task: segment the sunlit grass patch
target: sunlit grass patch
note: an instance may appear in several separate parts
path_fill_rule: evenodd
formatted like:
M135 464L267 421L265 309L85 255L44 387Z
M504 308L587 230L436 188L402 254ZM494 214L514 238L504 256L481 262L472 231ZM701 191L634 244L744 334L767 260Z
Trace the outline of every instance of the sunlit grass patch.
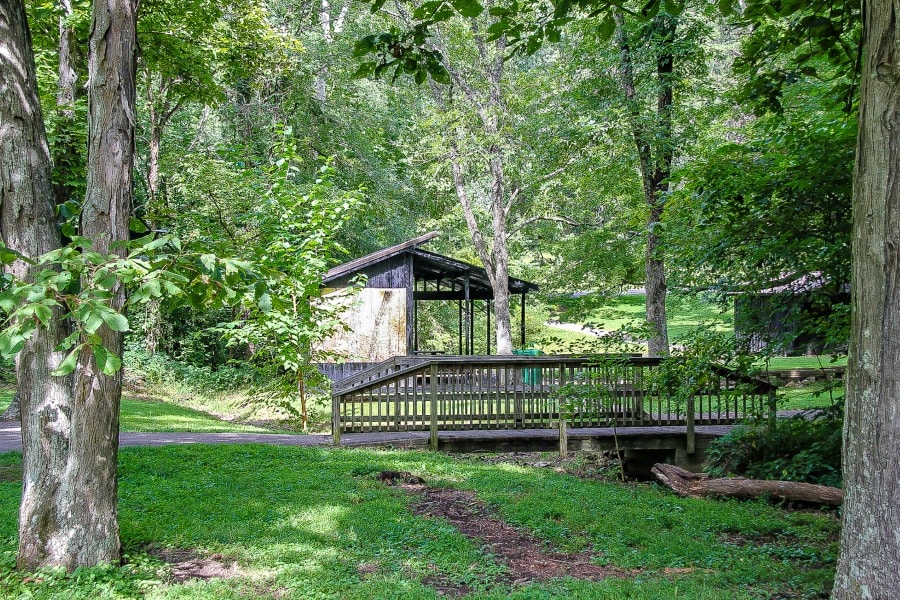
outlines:
M168 402L153 400L147 400L122 397L120 415L122 431L173 432L201 432L210 433L215 432L230 433L249 432L264 433L270 430L225 421L207 413Z
M202 555L217 554L236 559L245 575L228 580L179 584L151 583L139 592L151 598L423 598L440 597L430 583L435 575L468 591L471 598L719 598L768 597L782 589L823 591L832 575L838 523L828 515L786 512L766 504L681 499L653 485L593 482L543 469L466 460L433 453L263 446L191 446L122 449L120 473L120 512L122 539L127 551L137 557L149 546L189 549ZM383 470L406 470L422 477L431 485L447 485L475 492L497 517L540 538L548 549L590 552L596 563L636 569L634 576L591 583L567 579L507 586L502 564L446 521L418 516L410 510L411 494L378 482L373 475ZM69 584L77 597L82 584L54 582L53 593L40 582L25 583L10 571L16 533L15 515L21 484L0 483L0 551L6 558L0 569L0 597L10 590L53 598ZM105 575L124 595L157 567L135 572L121 568ZM0 455L0 466L19 464L18 454ZM737 545L734 531L748 542Z

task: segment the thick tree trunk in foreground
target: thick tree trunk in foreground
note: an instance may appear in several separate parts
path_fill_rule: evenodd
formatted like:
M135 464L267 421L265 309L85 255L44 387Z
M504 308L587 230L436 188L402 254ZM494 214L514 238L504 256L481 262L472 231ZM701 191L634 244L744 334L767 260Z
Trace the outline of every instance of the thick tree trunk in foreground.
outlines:
M865 47L853 196L852 311L844 432L843 471L846 499L844 506L842 536L833 597L838 600L900 598L900 441L900 0L872 0L863 4L863 42Z
M18 565L22 568L64 564L68 549L67 532L73 524L70 515L57 507L58 493L63 488L70 444L70 420L73 412L71 378L50 376L65 354L53 350L67 334L61 311L56 307L49 325L34 332L16 358L17 387L22 415L23 459L23 492L20 513ZM35 257L58 248L60 244L55 215L50 156L37 90L35 65L24 5L21 0L0 0L0 35L4 51L0 55L0 222L4 243L28 257ZM11 271L17 278L28 281L37 270L21 261L12 265ZM72 490L72 499L84 492Z
M841 506L843 499L843 492L838 488L798 482L759 480L739 478L727 478L711 479L704 475L689 472L676 466L667 464L655 464L651 471L659 482L683 497L729 497L745 499L768 497L775 499L835 506Z
M81 234L92 240L94 250L103 254L125 253L114 245L127 240L132 205L136 74L136 32L137 0L95 0L90 41L88 96L88 165L85 202L81 214ZM85 549L91 563L118 561L120 556L117 515L117 460L122 370L110 376L101 373L93 354L85 351L80 357L75 373L75 391L78 408L72 422L73 439L83 439L84 443L73 446L70 461L73 482L77 490L89 487L93 493L81 499L74 508L85 538L91 540L91 548ZM124 334L103 326L97 332L104 347L117 356L122 356ZM121 312L125 302L125 288L119 283L112 291L111 308Z
M18 566L28 570L43 566L75 567L118 562L120 557L116 505L118 426L121 373L111 377L101 375L91 351L82 352L73 378L50 376L63 356L53 351L64 334L64 321L57 312L47 328L36 333L19 355L17 364L23 416L23 495L20 513ZM97 252L109 253L113 242L126 239L131 204L134 133L136 2L121 0L98 0L94 5L89 58L89 161L86 198L82 213L81 234L91 239ZM32 256L59 247L49 175L49 157L35 85L34 63L21 0L0 0L0 39L11 40L13 66L1 62L3 115L0 137L3 144L3 229L5 238ZM98 332L106 349L121 355L122 335L103 328ZM118 310L124 304L124 290L117 288L111 306Z

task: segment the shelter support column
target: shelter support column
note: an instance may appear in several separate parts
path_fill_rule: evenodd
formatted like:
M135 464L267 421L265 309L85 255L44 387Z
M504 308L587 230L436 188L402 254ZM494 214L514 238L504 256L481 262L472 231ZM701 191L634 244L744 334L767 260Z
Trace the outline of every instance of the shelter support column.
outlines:
M489 355L491 354L491 319L492 301L489 299L485 301L486 303L486 354Z
M521 303L520 326L520 337L521 347L525 349L526 343L526 326L525 322L526 306L526 293L524 290L521 295Z
M472 304L470 290L470 276L466 274L464 282L464 299L465 321L465 354L469 355L473 354L472 325Z

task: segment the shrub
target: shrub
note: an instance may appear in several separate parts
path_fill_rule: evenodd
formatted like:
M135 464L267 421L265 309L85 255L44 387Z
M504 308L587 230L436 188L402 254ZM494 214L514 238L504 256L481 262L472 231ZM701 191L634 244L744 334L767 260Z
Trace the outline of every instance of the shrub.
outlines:
M823 411L812 419L802 414L786 419L780 419L773 427L757 422L739 426L726 435L710 444L707 450L708 456L707 472L714 476L737 475L760 479L797 481L841 487L841 453L843 416L843 402Z
M135 345L125 351L125 363L128 370L139 375L149 384L183 384L199 392L211 393L235 390L250 385L260 383L261 378L257 369L250 364L244 363L239 366L223 365L216 367L195 365L175 360L161 352L151 354L139 346Z

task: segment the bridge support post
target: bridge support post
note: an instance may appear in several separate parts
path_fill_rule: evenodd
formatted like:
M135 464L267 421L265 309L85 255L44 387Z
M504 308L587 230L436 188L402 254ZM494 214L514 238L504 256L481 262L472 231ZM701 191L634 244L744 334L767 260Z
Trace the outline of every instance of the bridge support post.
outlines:
M567 458L568 450L567 422L564 415L560 414L558 425L559 427L559 454L560 458Z
M695 427L695 410L694 397L692 396L686 400L686 453L690 455L694 454L696 450Z
M333 443L336 447L340 445L341 430L340 407L340 397L333 395L332 398L332 417L333 439Z
M438 450L438 406L437 369L437 365L433 363L430 368L430 436L429 443L430 449L434 451Z
M769 391L768 396L768 421L770 429L774 429L776 425L777 413L777 403L776 390L773 386Z

